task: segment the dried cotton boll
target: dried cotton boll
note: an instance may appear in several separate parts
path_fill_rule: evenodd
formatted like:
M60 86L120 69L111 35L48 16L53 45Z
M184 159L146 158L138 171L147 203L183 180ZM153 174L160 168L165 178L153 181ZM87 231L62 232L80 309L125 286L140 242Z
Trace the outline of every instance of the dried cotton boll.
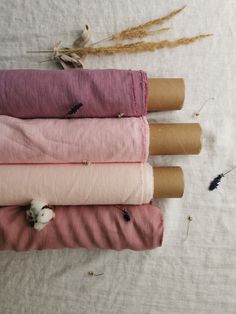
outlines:
M40 212L42 208L48 205L45 201L35 200L33 200L32 199L30 208L26 211L26 218L29 222L33 222L35 221L37 216Z
M39 231L43 229L54 217L55 219L55 214L53 210L50 208L46 202L38 200L33 200L32 199L30 208L26 212L26 218L27 220L32 226L35 229Z
M55 214L52 209L48 208L42 208L36 219L36 222L34 224L34 229L38 230L39 231L43 229L49 222L51 220L54 218L55 218Z
M89 43L91 36L91 34L90 27L86 24L84 29L78 38L73 42L73 46L74 48L83 47L87 44Z

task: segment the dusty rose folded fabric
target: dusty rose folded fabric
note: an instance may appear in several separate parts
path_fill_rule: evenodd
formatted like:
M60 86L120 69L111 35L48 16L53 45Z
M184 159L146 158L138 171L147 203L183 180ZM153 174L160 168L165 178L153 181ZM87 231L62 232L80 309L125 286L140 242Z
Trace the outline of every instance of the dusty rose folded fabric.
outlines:
M28 205L32 199L36 199L44 201L52 205L98 205L103 204L107 205L116 204L130 204L135 205L149 203L153 196L153 169L148 163L123 163L110 164L93 164L89 165L75 164L49 165L45 164L37 165L0 165L0 206L19 205Z
M11 163L80 163L86 160L93 162L143 162L147 160L149 148L149 129L146 117L114 119L109 118L105 119L42 119L26 120L5 116L0 116L0 163L10 164Z
M138 117L146 114L147 75L143 71L120 70L78 70L0 70L0 115L7 115L22 118L63 118L76 104L81 103L82 105L78 111L71 116L75 117L114 117L122 113L127 117L132 116Z
M21 207L4 207L0 208L0 250L12 250L19 251L66 248L77 248L81 247L91 249L95 248L121 250L122 249L143 250L155 248L162 245L163 229L163 219L161 210L153 205L144 205L140 206L126 206L125 209L129 211L130 221L125 221L122 212L114 206L94 206L54 207L56 216L43 230L38 232L27 224L25 217L25 209Z

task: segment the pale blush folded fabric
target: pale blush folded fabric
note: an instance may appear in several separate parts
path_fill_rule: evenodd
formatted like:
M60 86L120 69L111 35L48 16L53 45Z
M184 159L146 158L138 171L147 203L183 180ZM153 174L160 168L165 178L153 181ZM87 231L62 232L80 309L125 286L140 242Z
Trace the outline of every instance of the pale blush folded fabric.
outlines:
M162 210L152 205L143 205L141 206L126 206L125 208L128 212L130 217L130 221L125 221L121 210L114 206L82 206L56 207L54 208L56 216L43 230L37 231L29 226L25 218L25 209L21 207L4 207L0 208L0 250L12 250L19 251L66 248L77 248L81 247L91 249L95 248L121 250L121 249L144 250L155 248L162 245L163 229L163 223Z
M149 143L149 129L146 117L113 119L109 118L105 119L42 119L26 120L5 116L0 116L0 163L10 164L13 163L80 163L84 161L99 162L144 162L148 159Z
M77 112L72 115L74 117L115 117L121 114L125 116L142 116L146 114L147 110L146 106L147 88L147 75L142 71L120 70L77 70L0 70L0 115L7 115L22 118L62 118L78 103L82 104Z
M28 205L32 199L36 199L44 201L52 205L98 205L103 204L107 205L116 204L131 204L135 205L149 203L153 196L154 183L152 167L146 163L123 163L110 164L92 164L88 165L78 164L64 164L58 165L54 164L28 165L0 165L0 206L19 205Z

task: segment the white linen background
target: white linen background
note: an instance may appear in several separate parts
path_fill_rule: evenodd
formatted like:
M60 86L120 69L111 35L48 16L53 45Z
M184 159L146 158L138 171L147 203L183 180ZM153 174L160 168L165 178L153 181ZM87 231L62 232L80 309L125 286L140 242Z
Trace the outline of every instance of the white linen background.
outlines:
M218 190L211 192L207 190L209 182L213 177L235 165L236 159L235 139L236 135L235 120L236 108L235 103L236 37L236 2L232 0L183 0L178 1L164 0L94 0L0 0L0 68L41 68L52 67L51 63L38 63L48 57L41 54L26 54L27 50L48 49L61 39L64 44L70 44L84 24L89 24L93 30L93 42L103 38L110 34L153 18L160 17L185 4L189 5L184 11L166 24L173 28L159 37L173 39L183 36L192 36L202 33L214 33L214 36L188 46L130 55L100 56L92 56L85 59L85 68L113 68L142 69L148 72L148 76L171 77L184 77L186 84L186 97L184 109L178 112L156 113L149 116L150 121L167 122L196 122L192 115L209 98L215 97L215 101L209 101L198 119L202 125L204 133L204 144L200 156L157 157L151 160L152 164L165 165L181 165L185 173L185 193L182 199L164 200L160 202L165 214L165 229L163 247L151 251L135 252L127 250L122 252L80 249L76 250L60 250L22 253L4 252L0 253L0 313L91 313L167 314L236 313L236 233L235 229L236 213L236 172L224 177ZM103 276L91 277L86 274L89 270L104 272ZM188 237L185 242L188 215L193 216Z

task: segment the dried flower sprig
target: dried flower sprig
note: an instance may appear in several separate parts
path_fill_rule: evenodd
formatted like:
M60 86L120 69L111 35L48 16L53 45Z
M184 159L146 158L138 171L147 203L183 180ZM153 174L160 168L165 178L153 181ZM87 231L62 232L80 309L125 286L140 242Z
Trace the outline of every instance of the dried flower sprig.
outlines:
M224 175L226 175L232 171L236 169L236 166L226 172L224 173L222 173L217 176L211 181L208 189L211 191L215 190L215 188L216 190L218 186L221 181L222 178L226 176Z
M71 108L69 110L66 115L67 116L65 117L70 116L78 112L78 110L84 105L80 102L79 102Z
M122 208L118 206L114 206L121 211L123 215L124 220L128 222L131 220L130 215L127 209L126 208Z
M187 227L186 236L184 241L186 241L188 237L190 228L190 224L193 220L194 219L190 216L188 216L187 219Z
M199 117L201 112L208 103L210 101L215 100L215 98L213 97L209 98L203 103L203 104L197 112L194 112L193 117Z
M100 276L105 274L103 273L96 273L92 271L88 271L88 275L91 276Z
M87 55L104 55L120 53L131 53L151 51L166 48L174 48L183 45L187 45L207 37L212 36L212 34L203 34L196 36L187 38L185 37L175 40L149 41L151 42L139 41L126 44L122 44L100 47L93 47L97 44L103 41L112 40L110 41L123 40L137 38L142 38L169 30L169 27L151 31L149 29L154 26L161 25L182 11L183 11L186 6L184 6L177 10L173 11L169 14L161 18L155 19L124 30L122 32L116 33L104 39L92 44L87 45L90 39L90 28L86 24L84 30L78 39L75 40L71 48L66 48L60 47L60 44L55 46L53 50L27 51L31 53L53 53L51 60L54 60L60 64L63 68L74 67L84 67L81 58Z

